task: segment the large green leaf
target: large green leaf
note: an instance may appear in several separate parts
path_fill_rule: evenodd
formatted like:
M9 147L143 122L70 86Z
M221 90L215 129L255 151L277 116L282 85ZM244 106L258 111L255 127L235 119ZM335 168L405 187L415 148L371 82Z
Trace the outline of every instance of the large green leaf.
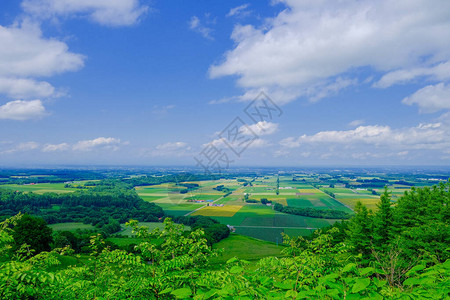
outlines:
M187 288L182 288L172 291L171 294L175 296L175 297L179 299L183 299L188 297L191 296L192 292L190 288L189 287Z
M370 284L370 280L369 278L365 278L363 279L357 278L352 288L352 293L358 293L361 291L365 290Z

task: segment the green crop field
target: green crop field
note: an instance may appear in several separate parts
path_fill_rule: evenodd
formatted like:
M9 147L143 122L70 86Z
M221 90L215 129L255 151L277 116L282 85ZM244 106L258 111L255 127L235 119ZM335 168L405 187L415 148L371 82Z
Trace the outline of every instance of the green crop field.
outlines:
M254 227L237 227L235 233L240 234L267 241L273 242L277 242L277 240L280 244L282 242L282 238L281 234L284 230L281 228L274 228L266 227L268 228Z
M145 195L145 196L141 194L140 197L145 201L151 202L164 198L161 196L149 196Z
M363 195L352 193L336 193L336 199L339 201L352 208L354 208L357 202L359 201L369 208L370 209L375 209L377 204L379 200L379 196Z
M281 250L285 247L281 245L277 245L273 243L235 234L230 234L230 236L223 240L218 243L214 244L213 249L224 249L223 255L213 259L211 263L223 263L231 258L236 257L240 259L249 260L249 261L256 260L270 256L281 256Z
M31 184L23 185L13 184L1 185L0 187L9 189L22 192L31 192L39 194L50 193L69 193L75 191L79 189L73 188L66 188L64 187L65 183L41 183L37 184Z

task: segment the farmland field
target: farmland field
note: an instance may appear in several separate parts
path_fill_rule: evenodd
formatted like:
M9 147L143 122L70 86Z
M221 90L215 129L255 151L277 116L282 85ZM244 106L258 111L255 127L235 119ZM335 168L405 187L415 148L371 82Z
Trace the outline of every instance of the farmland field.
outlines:
M212 259L211 263L224 263L229 259L235 257L246 260L256 260L270 256L280 256L283 246L268 242L240 235L235 234L231 234L229 237L217 243L212 247L215 249L224 249L223 255L216 258Z
M73 192L77 190L76 188L66 188L64 187L65 183L37 183L39 184L20 185L16 184L12 184L2 185L3 188L5 188L17 191L26 192L31 192L39 194L48 193L68 193Z
M227 205L223 206L207 206L199 210L192 214L193 215L213 216L224 217L231 217L235 215L242 207L243 206L233 205Z
M282 242L282 233L290 235L309 235L315 230L332 224L338 220L332 219L315 218L283 213L274 210L274 203L300 209L310 208L317 210L340 210L351 214L357 202L361 202L370 209L376 210L379 199L379 195L384 189L376 182L372 184L363 184L364 180L369 182L379 177L364 176L358 177L359 181L343 177L339 180L347 183L328 183L331 177L323 175L311 174L296 174L292 175L237 176L233 179L225 179L163 183L151 185L136 186L135 191L144 201L153 203L161 207L167 216L205 216L210 217L225 225L230 225L236 233L272 242ZM71 193L78 190L77 186L82 188L85 181L78 181L69 184L61 183L13 184L4 184L0 187L16 191L31 192L42 194L47 192L62 193ZM408 185L395 183L392 179L388 187L394 202L410 188ZM93 226L80 223L52 224L55 230L95 229ZM59 211L61 206L57 204L43 211ZM127 235L131 234L131 229L125 229L118 233ZM162 227L161 223L149 224L150 228ZM269 205L262 204L261 199L269 200ZM419 181L418 186L427 185Z
M294 181L288 177L280 177L280 187L277 194L277 176L267 176L258 178L244 177L237 179L224 179L193 182L166 183L154 185L140 186L135 188L138 195L145 201L155 203L165 210L166 215L177 217L186 215L211 217L224 224L233 226L236 233L273 242L282 242L282 232L292 235L307 235L317 228L332 224L335 220L318 219L295 215L290 215L274 211L272 206L263 205L259 202L264 199L287 206L303 208L332 209L351 211L346 205L353 208L353 202L342 193L334 199L309 183L302 183ZM10 185L5 187L21 191L43 193L50 191L61 193L74 192L77 188L65 188L63 183L56 184ZM94 228L87 227L83 224L67 224L67 231L77 227L82 228ZM225 193L215 188L220 185L224 186L231 194L223 198ZM246 203L243 196L258 201L258 203ZM132 229L126 228L119 234L130 235ZM191 184L195 187L186 191L186 187L182 184ZM150 228L162 226L162 223L149 224ZM354 193L348 189L340 189L339 192ZM359 198L370 197L369 195L359 195ZM54 224L55 229L62 225ZM214 206L207 205L214 201Z

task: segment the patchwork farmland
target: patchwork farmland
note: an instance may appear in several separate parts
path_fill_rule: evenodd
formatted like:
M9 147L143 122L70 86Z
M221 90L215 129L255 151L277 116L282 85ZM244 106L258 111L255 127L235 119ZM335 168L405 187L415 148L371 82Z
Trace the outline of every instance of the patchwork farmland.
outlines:
M282 213L274 210L273 204L277 203L287 206L303 208L329 209L340 210L351 213L351 207L309 184L293 182L291 177L280 177L280 182L277 190L277 176L252 178L223 179L214 181L204 181L196 182L199 187L181 195L182 186L172 183L152 186L136 187L138 194L146 201L154 202L163 208L168 215L178 216L185 215L200 215L212 217L223 224L231 226L236 233L273 242L282 242L282 232L291 235L309 235L316 229L335 223L337 219L322 219ZM230 192L226 195L222 192L217 191L217 186L222 186ZM261 203L261 198L273 203L266 205Z
M351 178L341 177L337 180L326 174L296 174L282 175L273 174L269 175L247 177L239 175L233 178L213 180L172 182L134 187L136 192L144 201L154 203L162 208L167 215L175 217L184 216L208 216L230 227L235 233L276 243L282 243L282 232L291 236L302 235L309 235L316 230L334 223L339 219L320 218L294 214L288 214L274 209L276 205L299 210L331 210L351 214L357 202L361 202L372 210L376 210L378 201L384 185L387 185L394 201L412 187L404 181L392 180L385 180L380 184L380 177L357 177ZM71 193L84 186L84 181L61 183L13 184L2 185L3 188L24 192L33 192L38 194L51 193ZM83 224L73 223L63 225L52 225L57 229L75 230L77 228L84 229L89 228ZM417 187L425 184L416 181ZM59 210L56 204L52 209Z

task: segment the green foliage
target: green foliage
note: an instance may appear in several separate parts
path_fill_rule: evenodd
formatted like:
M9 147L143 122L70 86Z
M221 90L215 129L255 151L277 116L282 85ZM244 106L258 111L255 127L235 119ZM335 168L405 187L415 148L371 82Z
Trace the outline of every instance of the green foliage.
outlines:
M275 203L274 208L277 212L278 211L289 214L304 216L315 218L336 219L347 219L351 217L351 215L343 211L338 210L326 209L317 209L308 207L304 208L285 206L279 203Z
M366 255L371 253L370 247L372 240L372 229L373 217L372 212L367 209L362 203L358 201L355 210L355 215L348 223L348 229L347 233L349 242L354 248L356 252L362 253Z
M379 204L377 205L378 209L375 214L373 218L373 240L375 247L380 248L387 244L392 238L392 234L393 214L391 206L391 196L386 186L384 192L381 196Z
M230 233L229 229L226 225L222 224L210 217L198 215L199 216L182 216L174 217L173 219L176 223L180 223L190 227L194 230L201 229L205 232L205 236L207 240L209 245L216 243L228 237Z
M268 204L273 202L271 201L266 198L261 198L260 200L263 205L264 205Z
M25 193L0 189L0 216L12 216L20 212L23 212L39 216L45 219L49 224L69 222L82 222L87 224L91 224L102 230L107 234L120 230L119 223L123 223L131 218L135 218L141 221L157 221L164 216L163 210L158 206L153 203L145 202L138 196L134 190L129 190L119 184L112 182L111 185L98 185L92 188L79 190L73 193L65 194L46 193L42 195L31 193ZM58 205L61 209L57 210L51 209L54 205Z
M52 229L48 227L46 222L41 218L33 217L27 214L19 216L21 217L16 220L12 230L12 235L14 242L12 246L12 250L16 251L22 248L23 251L23 245L26 244L29 253L31 251L37 254L43 251L50 251L50 244L53 240L52 235Z

